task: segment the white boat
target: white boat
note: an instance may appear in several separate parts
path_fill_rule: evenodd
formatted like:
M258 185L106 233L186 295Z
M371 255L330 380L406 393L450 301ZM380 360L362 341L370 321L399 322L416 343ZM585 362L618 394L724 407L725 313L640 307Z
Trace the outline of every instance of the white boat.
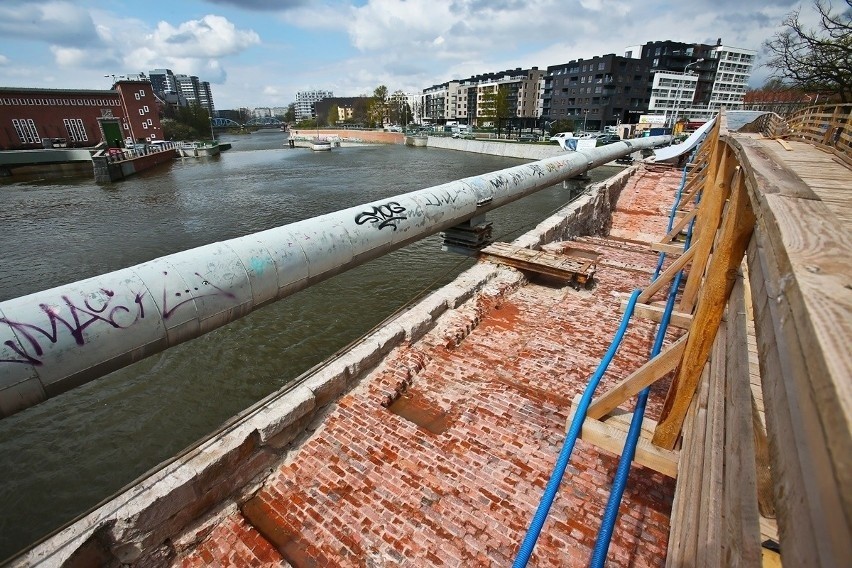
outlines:
M592 134L584 134L576 136L571 132L561 132L551 137L549 141L556 141L564 151L577 151L595 148L597 144L597 138Z
M218 141L206 141L184 142L177 147L178 153L183 157L206 157L218 155L220 153L220 149Z
M314 151L330 151L332 148L332 143L328 140L315 139L311 141L310 149Z

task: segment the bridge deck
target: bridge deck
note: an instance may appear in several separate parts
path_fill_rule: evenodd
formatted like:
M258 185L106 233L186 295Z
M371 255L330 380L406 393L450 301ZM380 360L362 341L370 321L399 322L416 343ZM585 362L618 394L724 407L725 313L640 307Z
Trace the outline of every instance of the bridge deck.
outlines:
M766 153L771 160L784 165L795 173L801 180L827 207L837 218L839 224L848 235L852 227L852 200L849 195L852 190L852 173L849 166L833 155L805 142L787 141L782 145L778 140L764 138L758 134L737 135L747 137L759 144L760 150Z

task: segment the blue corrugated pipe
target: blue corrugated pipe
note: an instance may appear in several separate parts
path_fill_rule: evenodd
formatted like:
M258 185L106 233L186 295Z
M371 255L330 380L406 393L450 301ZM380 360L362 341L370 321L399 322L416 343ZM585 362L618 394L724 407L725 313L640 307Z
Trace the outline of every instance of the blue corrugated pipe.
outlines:
M565 440L563 446L541 500L517 555L513 568L521 568L526 567L562 479L574 446L579 435L595 390L619 346L630 321L640 290L634 290L630 298L619 327L606 353L589 382L576 409L575 414Z
M619 462L613 484L597 537L590 564L590 568L603 568L618 512L629 475L630 468L641 431L649 389L645 388L639 393L624 447ZM670 288L665 309L655 340L651 354L651 359L659 354L670 319L677 293L683 273L682 269L677 274ZM689 224L684 250L689 249L695 218ZM652 281L657 279L662 262L662 258L653 276ZM672 219L675 211L673 207L671 214Z
M607 554L619 508L629 475L631 464L633 460L640 433L649 391L648 387L639 393L624 447L619 462L613 484L597 537L590 565L593 568L602 568ZM659 354L674 304L675 299L683 271L679 271L672 284L661 323L653 346L651 358Z

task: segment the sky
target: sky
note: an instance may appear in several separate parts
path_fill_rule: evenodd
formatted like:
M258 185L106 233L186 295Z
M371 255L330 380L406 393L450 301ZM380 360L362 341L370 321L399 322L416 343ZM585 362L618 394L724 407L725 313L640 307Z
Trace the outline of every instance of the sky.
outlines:
M613 53L621 55L628 46L659 40L715 44L719 37L724 45L757 50L760 64L763 42L777 32L787 14L801 7L804 21L814 22L812 3L779 0L417 0L0 0L0 87L110 89L113 75L135 74L163 67L210 82L216 109L287 106L299 90L332 90L335 96L371 94L378 85L410 93L451 80L467 78L475 74L536 66L540 69L578 59ZM768 69L756 67L750 85L759 88L769 75ZM838 10L845 7L844 0L830 0Z

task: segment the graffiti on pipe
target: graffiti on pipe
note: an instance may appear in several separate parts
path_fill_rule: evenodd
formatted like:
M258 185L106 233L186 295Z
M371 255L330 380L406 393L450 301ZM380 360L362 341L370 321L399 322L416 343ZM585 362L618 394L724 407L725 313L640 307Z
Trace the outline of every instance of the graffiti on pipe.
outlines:
M101 305L93 305L89 299L83 299L82 304L66 295L61 296L60 306L39 303L39 308L48 320L47 325L16 321L0 316L0 324L6 324L20 340L20 345L10 339L3 343L19 356L12 359L0 359L0 363L16 363L40 366L44 363L40 358L44 355L43 341L56 344L63 330L67 330L78 346L85 346L86 338L83 332L91 326L97 324L107 325L115 329L126 329L145 317L144 300L146 292L132 293L133 299L131 306L116 303L114 291L102 288L100 290L106 298ZM233 299L235 295L213 284L196 272L200 286L212 287L213 291L200 294L192 294L188 288L182 291L168 291L163 287L163 319L168 319L180 308L193 300L205 297L222 296ZM169 306L169 298L180 298L176 304ZM63 303L68 309L68 316L61 315ZM193 291L199 291L199 286L194 286Z
M386 227L392 227L394 231L397 230L397 222L407 219L405 215L399 216L407 210L397 202L388 202L388 203L372 207L372 211L366 211L359 214L355 217L356 224L361 225L367 223L378 223L377 228L380 230Z
M433 192L426 196L426 200L425 205L439 207L445 205L449 205L457 201L460 191L456 190L454 194L446 190L441 192Z
M45 327L30 323L13 321L6 318L0 318L0 322L8 325L21 341L21 346L9 339L4 344L21 357L18 359L0 359L0 363L20 363L38 366L43 364L39 358L44 352L41 342L45 340L55 344L63 328L67 329L77 344L81 346L85 344L84 331L93 324L102 323L117 329L126 329L144 317L143 292L134 294L135 308L122 305L113 305L114 291L101 289L106 298L101 306L93 306L87 298L80 305L67 296L61 296L62 302L68 308L69 316L63 317L60 313L60 307L43 304L38 305L40 309L47 317L49 325ZM121 323L122 315L131 313L135 309L135 315L131 321Z

